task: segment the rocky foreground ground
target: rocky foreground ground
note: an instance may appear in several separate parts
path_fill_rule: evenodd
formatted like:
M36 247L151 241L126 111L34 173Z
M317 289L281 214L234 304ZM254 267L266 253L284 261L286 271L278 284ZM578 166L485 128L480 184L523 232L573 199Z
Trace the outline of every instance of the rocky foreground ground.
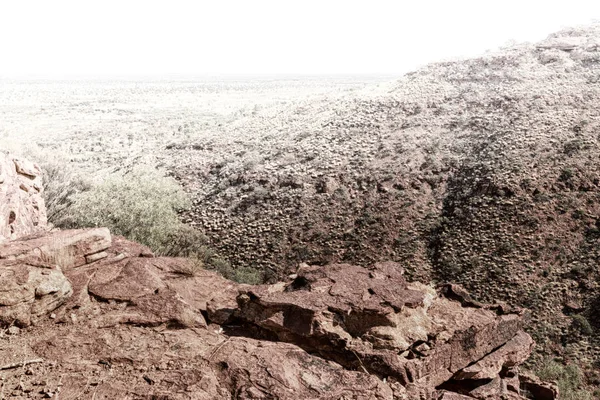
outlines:
M535 343L522 329L527 322L527 311L502 304L485 305L473 300L459 285L447 284L435 288L424 284L406 282L401 265L391 262L360 266L340 264L321 266L302 265L288 280L270 285L240 285L201 269L188 259L155 257L148 248L111 235L107 228L47 231L43 203L37 200L42 192L35 166L0 153L0 203L5 214L0 239L0 398L119 399L472 399L557 399L557 388L521 372L519 367L528 357Z

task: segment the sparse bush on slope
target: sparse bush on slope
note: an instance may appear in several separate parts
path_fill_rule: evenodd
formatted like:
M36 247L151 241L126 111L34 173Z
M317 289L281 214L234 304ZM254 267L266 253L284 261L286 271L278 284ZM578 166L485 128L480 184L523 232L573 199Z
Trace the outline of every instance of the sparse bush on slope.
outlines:
M561 399L568 400L590 400L594 398L592 394L583 388L583 375L580 369L575 365L569 365L565 366L553 360L546 360L543 366L537 371L537 375L543 380L548 381L554 381L558 384Z
M67 160L59 155L46 152L37 152L34 156L34 158L44 173L44 198L47 210L48 221L57 227L63 227L69 224L71 207L77 194L87 191L91 189L91 183L74 173L70 168L66 167Z
M46 204L49 222L58 228L69 229L89 227L108 227L112 233L149 246L157 255L187 257L195 259L193 270L183 272L193 274L196 268L214 269L229 279L244 283L258 283L262 281L262 275L259 271L249 268L235 270L211 248L206 237L199 231L181 222L177 212L190 208L190 202L188 197L174 179L166 177L158 170L146 167L138 167L124 173L114 172L99 183L93 184L76 173L69 166L67 158L62 154L32 146L16 149L36 162L44 172L44 197Z
M103 226L107 227L115 234L124 236L132 240L147 245L160 254L172 252L171 246L174 234L180 230L181 225L176 212L189 206L189 201L174 180L162 176L158 171L144 168L137 168L132 171L122 175L116 174L109 176L100 183L94 186L89 190L81 192L74 197L74 202L70 210L69 224L74 227L92 227Z
M150 168L138 167L123 174L114 174L90 189L77 194L69 211L69 227L92 227L101 226L108 227L112 232L148 246L160 255L173 256L184 256L196 259L197 265L216 270L228 278L244 283L259 283L262 279L257 271L244 269L236 271L209 246L207 238L200 232L182 223L177 213L190 207L189 199L174 179L164 176L160 171Z

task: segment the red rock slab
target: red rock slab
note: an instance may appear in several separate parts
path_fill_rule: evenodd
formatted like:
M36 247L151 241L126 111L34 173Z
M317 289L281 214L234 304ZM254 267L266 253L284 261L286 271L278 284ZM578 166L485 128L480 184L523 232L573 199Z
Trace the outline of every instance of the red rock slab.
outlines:
M475 380L486 379L492 379L498 375L503 367L510 368L523 363L529 356L535 344L530 335L520 330L515 336L498 349L487 355L476 363L465 368L458 372L454 377L454 379L462 380L467 379Z
M232 338L217 348L209 357L217 366L221 382L229 387L235 398L244 399L262 399L275 398L283 400L309 399L338 400L336 399L376 400L393 399L393 391L389 386L377 377L362 372L345 370L339 365L311 355L293 345L284 343L264 342L246 338Z
M40 268L21 263L0 261L0 325L8 325L15 324L19 326L28 326L53 311L66 302L72 293L71 284L59 269Z
M111 237L108 228L94 228L88 229L55 231L42 235L36 235L5 243L0 245L0 259L15 260L32 265L43 267L59 266L64 270L81 266L87 263L86 257L105 251L111 246Z

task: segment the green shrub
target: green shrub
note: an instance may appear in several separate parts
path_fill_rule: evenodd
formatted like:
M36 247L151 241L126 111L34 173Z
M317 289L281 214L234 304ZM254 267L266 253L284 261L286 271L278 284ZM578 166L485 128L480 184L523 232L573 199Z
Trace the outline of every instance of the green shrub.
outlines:
M580 332L585 335L590 336L593 334L593 329L589 321L583 315L579 314L572 316L572 323L575 328Z
M239 283L243 283L255 285L263 282L263 274L258 270L254 268L248 267L241 267L234 270L234 273L231 279Z
M207 246L208 239L204 234L190 226L180 223L171 230L165 233L164 243L156 251L162 255L172 257L189 257L201 259L202 263L206 263L211 258L215 256L215 252Z
M159 171L149 167L138 167L129 172L112 174L94 185L83 179L70 168L66 157L54 152L37 148L29 148L25 153L27 157L35 161L44 172L44 194L49 222L60 228L108 227L113 234L121 235L131 240L147 245L158 255L177 257L188 257L193 259L191 266L178 271L185 275L195 275L200 268L215 270L227 278L242 283L258 284L262 282L262 275L260 271L250 268L242 268L235 270L211 248L205 235L180 221L178 212L189 208L191 202L176 181L165 176Z
M71 168L67 167L67 161L59 155L46 155L42 157L38 154L36 161L43 172L44 198L47 211L48 221L58 227L64 227L71 224L70 217L70 210L74 202L74 197L78 194L87 191L91 189L91 184L73 172Z
M538 370L536 374L543 380L548 381L555 381L559 388L560 394L560 398L564 400L592 400L593 398L591 393L583 388L583 376L580 370L577 366L572 364L565 366L553 360L546 360L542 368Z
M122 235L131 240L147 245L159 254L163 254L171 251L171 241L176 234L182 230L182 224L179 220L177 211L189 207L189 201L177 183L172 179L164 177L158 170L138 167L127 173L110 175L100 183L88 190L77 194L73 196L73 202L69 209L69 215L63 218L63 223L69 227L108 227L113 234Z
M564 182L566 182L570 180L574 175L575 174L573 170L569 168L562 169L559 177L559 181Z
M248 268L234 269L210 247L207 237L197 230L181 222L177 213L190 207L190 201L176 181L165 176L155 169L141 167L124 174L112 175L86 191L82 191L72 196L66 213L61 218L61 225L68 227L108 227L112 233L124 236L131 240L147 245L158 255L188 257L194 259L193 268L181 272L187 275L194 275L200 267L215 270L227 278L242 283L258 284L262 282L262 276L259 271Z
M264 274L260 270L250 267L240 267L235 269L225 260L219 257L215 253L212 257L208 257L204 263L206 269L213 270L219 273L226 278L239 283L256 285L264 282L265 280Z

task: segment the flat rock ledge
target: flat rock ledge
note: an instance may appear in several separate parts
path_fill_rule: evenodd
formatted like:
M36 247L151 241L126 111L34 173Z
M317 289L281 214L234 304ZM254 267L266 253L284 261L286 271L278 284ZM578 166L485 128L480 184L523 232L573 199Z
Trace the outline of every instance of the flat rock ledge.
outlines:
M0 334L0 357L4 365L32 360L25 375L19 367L3 371L3 383L11 395L23 398L44 398L60 392L61 398L262 399L473 399L522 398L555 399L558 395L555 387L520 373L519 365L528 357L535 343L522 329L525 312L499 305L487 306L474 302L460 286L446 285L436 288L404 280L402 267L394 263L380 263L366 268L352 265L302 266L292 280L272 285L240 285L196 266L188 259L155 257L148 248L115 236L102 228L48 232L0 244L0 323L10 335Z

